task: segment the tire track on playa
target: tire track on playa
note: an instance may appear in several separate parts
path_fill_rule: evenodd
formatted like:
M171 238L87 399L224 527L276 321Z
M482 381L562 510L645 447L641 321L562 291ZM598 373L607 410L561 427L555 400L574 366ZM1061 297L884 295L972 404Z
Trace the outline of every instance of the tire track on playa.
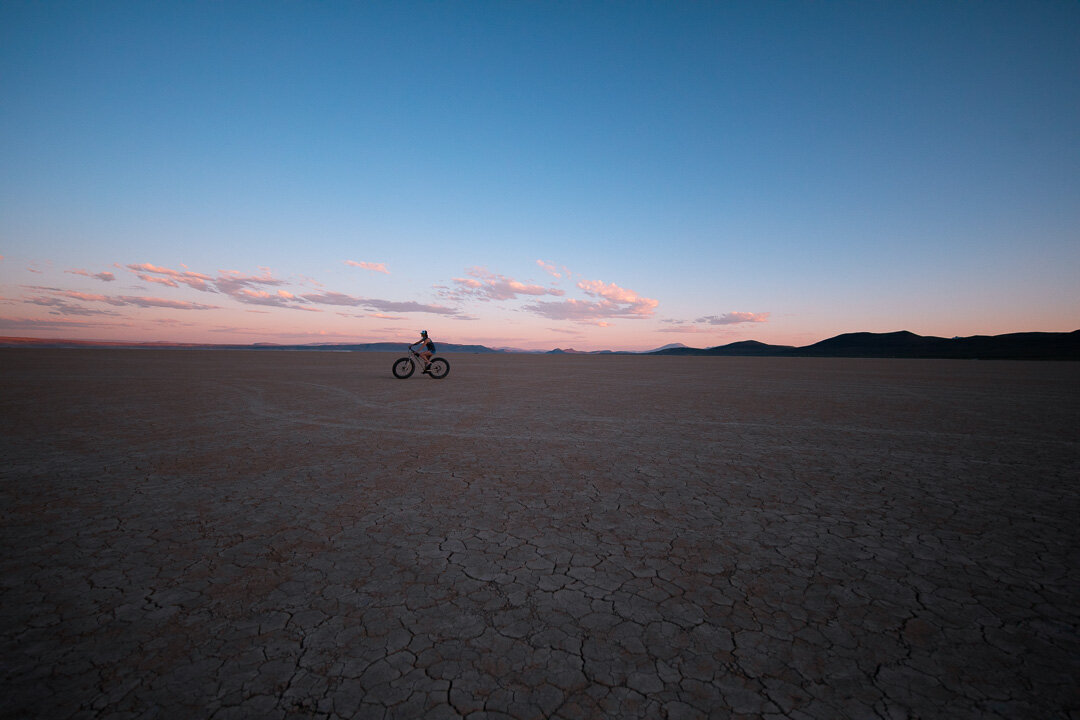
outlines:
M339 418L306 414L301 412L285 410L283 405L277 405L267 400L265 389L253 383L222 383L222 387L235 393L244 405L244 411L254 417L301 426L305 425L359 431L368 431L430 437L451 437L472 439L486 437L488 433L484 428L474 429L479 423L479 419L498 404L498 388L493 388L484 394L480 409L467 416L452 428L442 424L427 425L416 422L399 426L388 424L385 413L378 418L370 420L344 420ZM392 405L367 400L354 393L343 388L302 381L296 381L291 384L308 386L329 391L349 398L360 404L377 409L389 409ZM561 434L549 432L506 432L505 427L499 433L500 440L549 441L561 439ZM604 442L603 438L580 438L597 442Z

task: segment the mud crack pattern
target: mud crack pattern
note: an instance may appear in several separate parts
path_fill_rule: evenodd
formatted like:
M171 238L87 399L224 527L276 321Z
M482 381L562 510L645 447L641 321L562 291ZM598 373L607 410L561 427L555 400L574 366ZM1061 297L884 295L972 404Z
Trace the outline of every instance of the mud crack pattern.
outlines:
M617 357L454 356L455 375L443 382L390 377L391 356L378 354L0 350L0 482L2 527L0 653L7 717L90 718L206 717L225 718L1080 718L1079 589L1080 372L1076 364Z

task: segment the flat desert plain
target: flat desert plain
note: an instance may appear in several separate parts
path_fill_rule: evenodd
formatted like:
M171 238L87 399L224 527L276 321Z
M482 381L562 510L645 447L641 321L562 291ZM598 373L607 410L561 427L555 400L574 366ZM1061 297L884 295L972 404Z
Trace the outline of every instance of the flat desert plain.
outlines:
M5 717L92 718L596 718L1076 718L1080 713L1080 363L609 356L448 355L453 370L446 380L392 378L392 354L250 351L0 350L2 567L0 645Z

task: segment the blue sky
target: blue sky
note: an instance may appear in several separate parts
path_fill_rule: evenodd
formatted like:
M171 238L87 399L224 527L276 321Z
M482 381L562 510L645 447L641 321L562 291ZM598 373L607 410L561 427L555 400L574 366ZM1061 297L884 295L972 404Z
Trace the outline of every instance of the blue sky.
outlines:
M704 347L738 340L806 344L843 332L908 330L943 336L1080 329L1080 4L1074 2L896 3L40 3L4 2L0 12L0 335L107 339L248 342L407 340L421 327L446 341L532 348L643 349L674 342Z

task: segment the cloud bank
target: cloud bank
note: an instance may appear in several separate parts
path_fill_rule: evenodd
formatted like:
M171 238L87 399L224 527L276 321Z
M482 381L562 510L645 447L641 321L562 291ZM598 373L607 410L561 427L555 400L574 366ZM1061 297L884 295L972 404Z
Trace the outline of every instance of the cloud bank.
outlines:
M651 317L659 304L657 300L642 296L636 292L619 286L614 283L607 283L597 280L584 280L577 283L577 287L596 300L567 299L562 301L540 301L524 306L524 310L548 319L569 321L607 326L609 319L643 319Z
M44 291L47 295L29 299L25 302L54 308L54 314L77 315L106 314L116 314L107 311L90 309L77 305L72 305L69 300L100 303L118 307L131 306L145 308L166 308L184 310L201 310L218 309L218 306L162 298L138 296L113 296L64 290L56 288L37 287L33 289Z
M565 294L563 290L559 289L524 283L503 275L493 273L482 267L474 267L466 270L467 278L453 278L453 282L459 286L453 294L456 298L461 299L469 297L486 301L500 301L516 299L519 295L534 296L546 295L561 296Z
M283 288L290 282L275 276L269 268L260 268L260 274L249 274L236 270L221 270L215 275L187 270L180 270L145 262L121 265L144 282L161 287L185 288L212 295L223 295L245 305L315 312L324 312L317 306L360 307L376 313L423 313L464 318L459 309L442 305L356 296L330 291L299 293ZM48 308L50 314L66 316L99 316L120 314L111 308L131 307L182 310L211 310L222 309L221 305L152 296L97 294L44 286L24 286L36 293L20 302ZM113 273L93 273L79 268L64 272L108 282L116 281ZM382 263L348 263L378 272L388 272ZM320 285L309 281L310 285Z
M456 315L460 313L457 309L438 305L423 304L412 301L392 301L353 296L337 292L327 291L320 293L313 293L302 295L298 299L308 302L333 306L360 307L375 311L388 312L408 312L427 313L443 315Z

